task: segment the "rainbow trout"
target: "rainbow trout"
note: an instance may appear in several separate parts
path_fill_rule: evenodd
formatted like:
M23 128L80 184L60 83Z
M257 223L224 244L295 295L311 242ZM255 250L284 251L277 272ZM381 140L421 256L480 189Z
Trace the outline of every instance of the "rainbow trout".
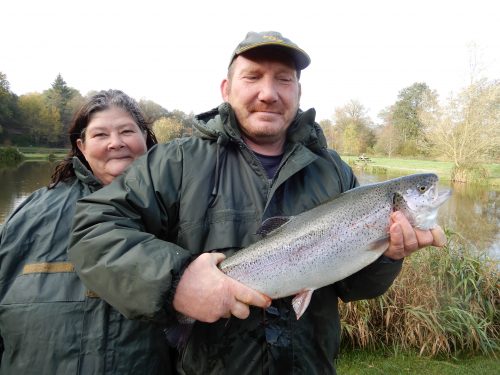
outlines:
M388 231L391 213L397 210L402 211L414 228L431 229L436 225L438 207L442 205L451 194L449 190L438 192L438 177L434 174L415 174L403 177L363 186L347 191L331 201L293 217L272 218L265 221L262 226L265 237L221 262L219 266L222 272L250 287L267 295L273 299L295 295L292 304L298 320L306 310L314 290L341 280L358 271L376 260L388 247L389 242Z

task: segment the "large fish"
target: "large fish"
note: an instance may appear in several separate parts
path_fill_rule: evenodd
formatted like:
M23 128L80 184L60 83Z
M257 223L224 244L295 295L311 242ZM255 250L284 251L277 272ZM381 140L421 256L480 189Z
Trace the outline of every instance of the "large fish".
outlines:
M268 233L264 238L224 260L219 266L224 273L250 287L267 295L273 299L295 295L292 303L298 320L306 310L314 290L341 280L365 267L377 259L388 248L389 240L388 233L391 212L398 210L405 215L414 228L431 229L436 225L437 210L448 198L452 194L449 190L438 192L438 177L434 174L415 174L355 188L322 205L290 218L270 218L263 223L263 231Z

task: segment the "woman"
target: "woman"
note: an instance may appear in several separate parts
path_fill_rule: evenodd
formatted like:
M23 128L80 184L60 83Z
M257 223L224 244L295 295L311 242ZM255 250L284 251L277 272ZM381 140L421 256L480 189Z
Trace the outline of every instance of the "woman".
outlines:
M67 158L56 167L49 186L33 193L8 218L0 234L0 374L164 374L170 372L169 354L161 328L150 323L128 320L81 283L66 255L69 236L76 201L109 183L135 160L155 144L156 140L136 102L121 91L110 90L97 93L76 113L69 131L71 147Z

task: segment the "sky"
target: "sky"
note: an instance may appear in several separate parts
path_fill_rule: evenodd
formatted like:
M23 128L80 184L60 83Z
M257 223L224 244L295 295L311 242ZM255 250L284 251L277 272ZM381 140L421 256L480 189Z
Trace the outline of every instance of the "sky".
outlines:
M471 76L471 59L476 60L474 74L491 79L500 79L500 2L493 0L341 0L253 0L249 1L227 0L194 1L114 0L4 0L0 8L0 71L7 75L11 91L18 95L47 90L60 72L67 84L84 95L91 90L120 89L136 99L152 100L170 111L178 109L188 113L204 112L221 104L220 83L225 76L231 53L248 31L276 30L296 43L310 55L313 63L302 72L301 109L316 108L317 120L332 119L336 109L355 99L363 105L374 122L379 122L378 113L396 102L399 91L417 82L424 82L444 100L467 86Z

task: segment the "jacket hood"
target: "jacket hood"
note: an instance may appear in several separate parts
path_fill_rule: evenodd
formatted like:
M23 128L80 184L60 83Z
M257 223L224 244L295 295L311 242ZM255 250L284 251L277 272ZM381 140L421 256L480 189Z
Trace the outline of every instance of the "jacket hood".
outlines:
M236 141L241 139L241 133L239 129L239 125L234 112L230 104L225 102L215 108L196 116L195 127L196 131L195 135L202 138L216 140L220 138ZM316 113L314 107L306 111L299 110L288 130L287 141L291 143L300 143L312 150L326 149L327 145L326 139L320 127L315 121Z

